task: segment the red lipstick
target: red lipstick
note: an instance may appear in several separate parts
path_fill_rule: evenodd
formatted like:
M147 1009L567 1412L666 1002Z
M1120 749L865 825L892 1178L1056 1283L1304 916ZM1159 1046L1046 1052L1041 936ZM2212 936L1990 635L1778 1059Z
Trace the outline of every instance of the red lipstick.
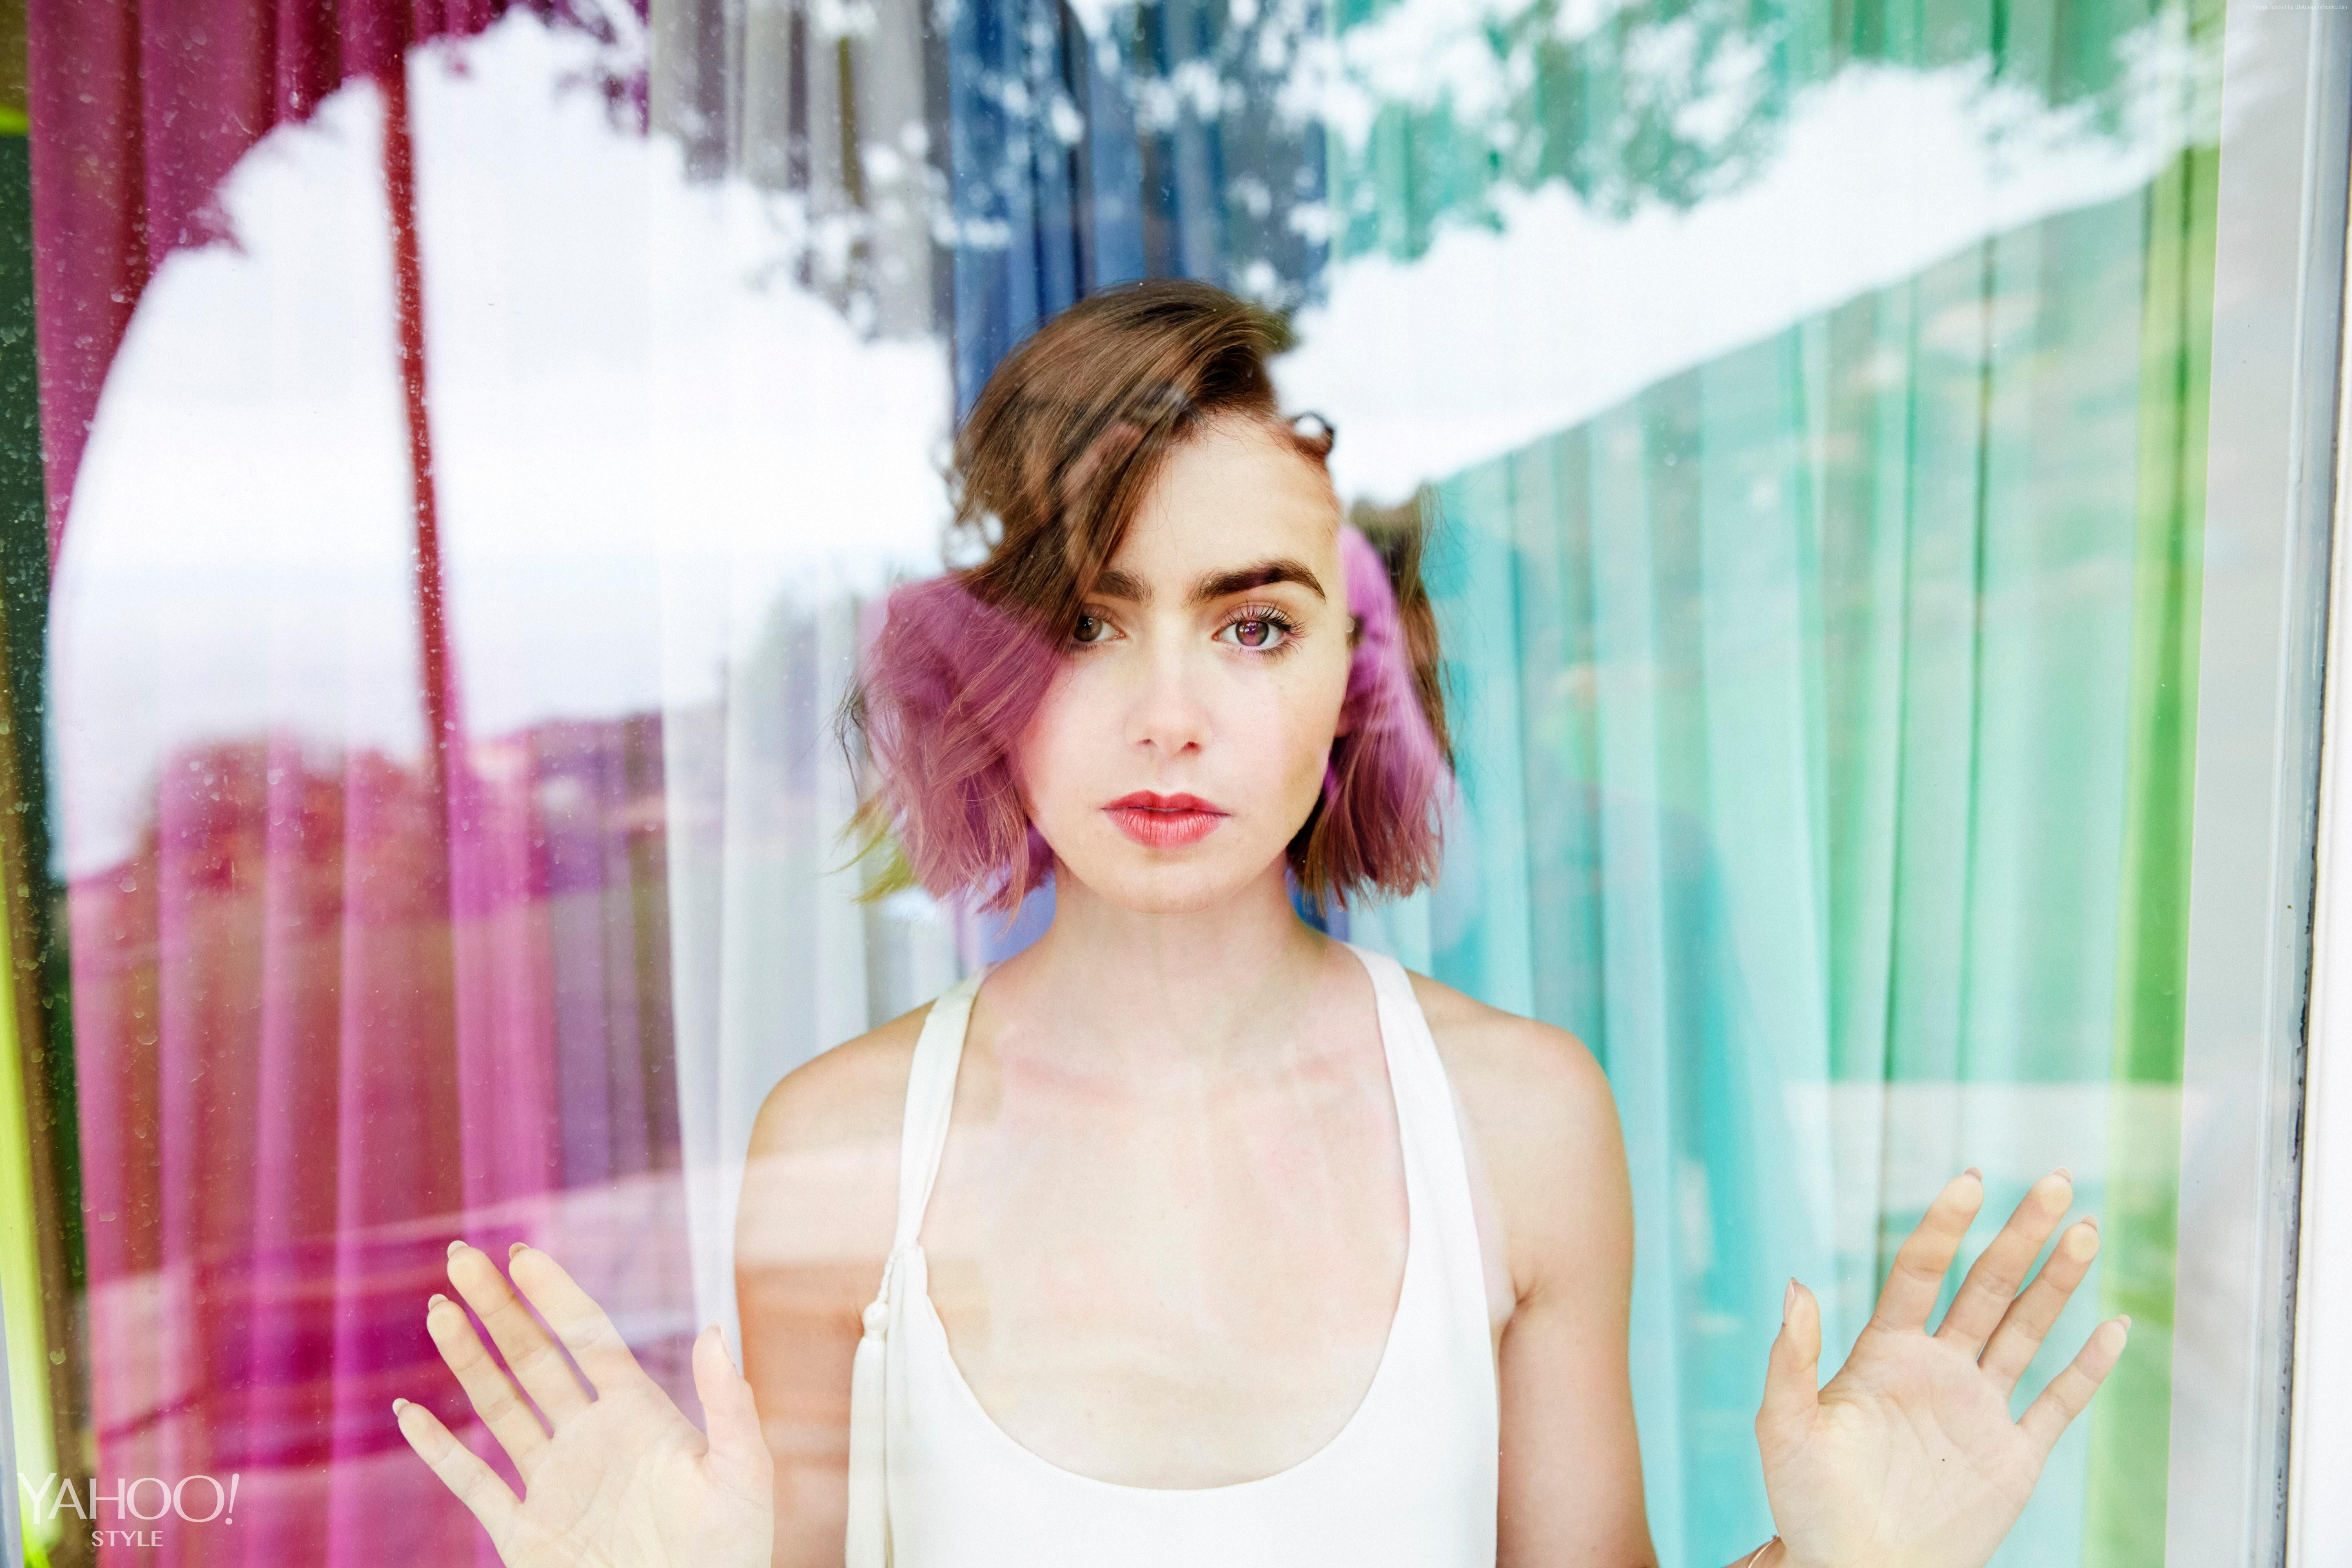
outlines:
M1220 825L1228 815L1206 801L1186 793L1164 795L1140 790L1109 803L1104 809L1123 833L1137 843L1151 848L1180 848L1199 842Z

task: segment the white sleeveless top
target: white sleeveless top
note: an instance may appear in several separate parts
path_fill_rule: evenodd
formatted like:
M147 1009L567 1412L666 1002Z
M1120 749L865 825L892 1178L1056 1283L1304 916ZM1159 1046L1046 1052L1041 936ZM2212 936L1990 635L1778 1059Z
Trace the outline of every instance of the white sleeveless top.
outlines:
M1335 1438L1297 1464L1261 1479L1205 1489L1157 1489L1105 1482L1057 1467L1017 1443L988 1415L954 1363L942 1323L927 1293L927 1263L917 1239L946 1139L960 1057L980 975L969 976L934 1003L914 1052L905 1110L897 1230L878 1297L866 1309L854 1366L846 1568L1297 1568L1317 1563L1361 1568L1493 1568L1496 1554L1499 1428L1496 1371L1480 1251L1459 1124L1440 1057L1404 970L1388 956L1355 948L1372 978L1406 1175L1408 1237L1402 1289L1382 1357L1360 1405Z

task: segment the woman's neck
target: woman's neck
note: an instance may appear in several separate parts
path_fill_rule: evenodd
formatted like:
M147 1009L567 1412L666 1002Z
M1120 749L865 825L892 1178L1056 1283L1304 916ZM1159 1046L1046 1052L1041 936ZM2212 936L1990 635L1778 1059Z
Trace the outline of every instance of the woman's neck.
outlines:
M1045 934L992 975L983 997L1010 1044L1080 1050L1092 1061L1117 1071L1191 1073L1229 1066L1274 1066L1270 1047L1296 1034L1280 1020L1297 1020L1329 975L1330 942L1298 920L1279 864L1229 900L1196 911L1143 913L1118 906L1068 877L1057 884L1055 917Z

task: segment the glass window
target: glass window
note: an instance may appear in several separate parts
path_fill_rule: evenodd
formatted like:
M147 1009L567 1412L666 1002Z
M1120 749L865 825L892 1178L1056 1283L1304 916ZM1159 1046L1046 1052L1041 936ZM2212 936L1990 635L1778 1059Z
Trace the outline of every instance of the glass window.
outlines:
M451 1237L557 1256L690 1415L696 1331L750 1335L735 1251L754 1119L781 1077L1034 942L1055 913L1048 886L1010 917L876 881L843 837L871 769L841 718L894 587L968 562L948 474L951 438L1003 356L1059 310L1123 279L1202 278L1280 313L1282 404L1324 416L1346 515L1395 567L1415 546L1440 632L1455 758L1442 875L1407 898L1298 903L1303 919L1487 1004L1573 1031L1604 1066L1623 1130L1636 1226L1630 1361L1651 1531L1663 1564L1735 1563L1771 1531L1751 1424L1786 1279L1813 1288L1832 1365L1865 1323L1895 1248L1956 1169L1980 1166L1989 1194L1971 1252L2039 1176L2063 1164L2105 1250L2021 1387L2036 1389L2104 1318L2132 1315L2131 1347L1995 1560L2009 1566L2264 1561L2276 1527L2324 594L2347 131L2344 22L2195 0L750 0L411 7L363 0L320 19L234 3L171 26L114 7L36 6L19 106L0 105L0 590L6 678L0 1273L25 1553L52 1563L492 1562L477 1523L408 1450L386 1409L401 1394L489 1447L423 1327Z

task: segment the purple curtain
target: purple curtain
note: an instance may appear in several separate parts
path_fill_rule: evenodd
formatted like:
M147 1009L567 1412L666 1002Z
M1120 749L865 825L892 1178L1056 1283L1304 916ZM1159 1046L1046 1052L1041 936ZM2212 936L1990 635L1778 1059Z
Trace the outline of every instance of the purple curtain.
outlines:
M456 1233L492 1248L522 1237L556 1250L624 1310L681 1315L688 1275L669 1059L659 726L648 720L558 722L469 749L467 819L451 851L425 770L366 752L322 762L316 748L267 737L185 749L166 760L152 831L122 862L76 879L70 895L97 1474L106 1489L121 1478L238 1475L235 1523L167 1528L155 1546L108 1545L100 1562L245 1564L493 1562L471 1521L402 1444L387 1413L393 1395L425 1396L460 1431L471 1417L423 1331L421 1310ZM665 1381L685 1387L683 1332L639 1347ZM129 1523L104 1507L92 1527Z
M437 581L422 273L406 189L404 55L411 42L487 26L500 4L34 3L30 18L37 295L53 560L103 381L150 275L172 249L226 239L212 193L256 140L358 76L384 88L386 184L400 344L383 369L405 389L418 553L413 587L422 689L395 697L422 710L432 742L423 761L319 734L257 733L173 743L161 754L133 847L100 869L75 866L68 895L96 1474L102 1492L135 1478L236 1477L229 1517L102 1544L100 1563L283 1564L494 1562L469 1517L407 1451L388 1415L394 1394L428 1398L460 1430L464 1404L422 1328L452 1235L492 1247L523 1237L556 1251L623 1317L660 1325L638 1343L654 1373L683 1391L690 1331L670 1027L659 721L551 721L505 736L468 736ZM59 780L68 818L94 784L68 774ZM136 1527L113 1503L89 1528Z
M102 382L148 278L171 250L222 237L212 200L219 182L253 142L279 123L301 120L347 79L385 76L413 41L479 31L508 7L504 0L29 0L27 60L44 458L53 560Z

